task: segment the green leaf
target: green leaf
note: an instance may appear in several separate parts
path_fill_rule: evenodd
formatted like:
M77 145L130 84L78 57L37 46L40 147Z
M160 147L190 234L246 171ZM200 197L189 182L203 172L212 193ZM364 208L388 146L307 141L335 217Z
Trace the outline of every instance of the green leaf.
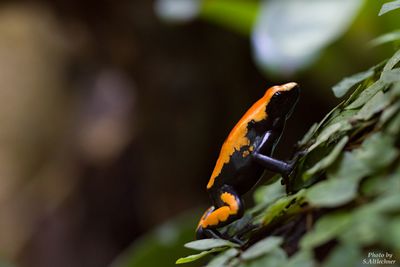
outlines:
M379 80L378 80L366 89L360 93L360 94L351 104L344 108L347 109L357 109L361 107L371 99L377 92L382 90L387 86L383 81Z
M400 8L400 0L396 0L396 1L389 2L384 4L383 5L378 15L380 16L386 13L394 10Z
M192 262L197 260L203 257L212 253L218 252L224 250L224 248L216 248L206 251L202 251L201 253L190 255L186 257L180 258L176 261L176 264L182 264Z
M306 194L306 198L313 206L320 207L334 207L342 205L352 200L357 195L358 181L353 179L331 179L324 181L320 182L309 189Z
M316 264L313 259L313 255L311 251L309 250L300 250L294 255L293 255L283 267L312 267L316 266Z
M348 130L351 129L351 125L346 121L340 121L340 122L333 124L329 126L322 130L320 134L318 136L315 143L307 149L309 153L311 151L326 141L334 134L338 132L343 132Z
M187 243L184 246L187 248L197 250L208 250L213 248L224 247L237 247L238 245L227 240L221 239L200 239L202 240L198 240Z
M259 8L259 4L257 1L235 0L204 0L200 12L200 17L205 20L225 27L247 36L250 35L251 31L258 13Z
M330 169L328 172L328 180L340 179L344 179L356 181L364 176L370 172L370 170L363 161L360 161L358 157L354 153L350 152L345 152L341 158L336 169Z
M344 100L343 102L338 105L325 115L323 119L319 122L317 126L316 131L319 131L322 126L323 125L327 125L327 122L331 121L334 118L339 114L341 113L342 107L345 102Z
M284 250L279 247L276 247L273 249L268 253L263 256L263 257L249 261L244 264L244 266L249 267L256 267L277 266L283 266L286 264L287 260L287 256Z
M300 147L306 145L311 139L315 133L318 128L318 123L314 123L309 129L305 135L303 137L298 143L299 148Z
M398 190L393 194L382 197L357 209L353 213L352 220L344 231L340 235L340 240L347 243L356 244L360 246L368 246L381 241L383 236L387 235L388 223L389 221L387 215L400 210L400 195L398 195Z
M375 82L372 77L370 78L365 80L362 84L358 85L354 91L350 94L350 96L341 103L340 106L348 106L350 102L351 103L354 102L359 96L361 92L365 91L364 90ZM388 60L385 60L370 68L372 71L373 69L375 73L381 73L381 72Z
M255 203L260 204L264 206L269 204L281 197L285 195L284 188L282 185L280 180L277 180L277 181L269 185L261 186L259 186L253 194Z
M239 258L235 257L236 258L232 258L226 266L233 267L241 267L243 266L242 263Z
M370 196L374 196L382 194L387 194L396 193L400 192L400 165L389 175L384 174L371 176L362 184L362 189L363 195Z
M304 203L304 196L306 192L307 191L303 189L293 195L285 196L279 199L270 205L265 211L262 220L262 224L267 225L277 217L297 210L301 207L299 206Z
M383 72L393 69L400 60L400 50L399 50L388 60L383 69Z
M235 235L244 228L245 228L250 224L254 223L253 217L252 215L257 206L253 208L248 210L247 209L243 217L233 222L227 226L222 230L223 232L226 228L226 232L229 236L233 236ZM258 207L259 210L262 207Z
M373 134L363 142L360 148L356 149L351 152L345 152L337 168L329 171L328 174L329 179L346 179L353 182L358 182L363 177L374 172L376 172L388 165L397 157L398 151L393 146L393 139L388 135L380 133Z
M378 132L369 137L362 143L361 147L353 152L355 154L356 160L364 163L366 169L368 169L368 174L372 171L377 171L391 164L398 155L399 154L397 150L394 146L394 140L391 136ZM343 176L345 175L343 172Z
M377 133L365 140L360 148L356 149L352 152L346 152L339 163L338 168L332 171L328 172L328 180L320 182L307 190L306 197L311 204L322 207L335 207L346 203L353 199L356 195L358 186L360 179L371 173L376 172L388 165L398 156L398 152L393 146L393 141L390 136Z
M390 100L388 96L381 91L380 91L374 96L359 110L354 118L362 120L366 120L370 119L373 115L381 111L389 104Z
M394 83L393 83L390 89L390 90L389 94L393 97L397 97L400 96L400 82L396 82Z
M387 43L395 41L400 40L400 30L397 30L392 32L384 34L370 41L370 46L378 46Z
M369 70L355 74L349 77L347 77L342 80L332 88L334 95L338 98L343 96L354 86L367 79L368 78L372 77L374 75L374 71L373 69L369 69Z
M378 213L383 213L398 212L400 209L400 194L390 194L379 199L360 208L359 212L361 213L363 212L366 214L371 213L369 214Z
M386 221L384 217L379 215L376 211L376 213L370 211L368 212L362 212L358 209L353 212L353 216L351 221L347 228L341 233L339 239L343 242L350 244L355 244L359 246L367 246L377 242L384 233L383 229L387 228L386 227Z
M327 168L328 167L335 161L346 144L349 138L346 136L340 140L327 156L317 163L303 174L303 178L304 182L306 180L313 175L322 170Z
M389 123L384 131L393 136L396 136L400 131L400 113L398 113Z
M378 126L379 127L381 127L395 115L399 111L400 107L400 101L385 109L382 114L379 121Z
M347 121L352 120L354 116L358 111L359 110L342 110L339 114L339 112L335 115L337 116L332 117L326 125L327 126L329 126L342 121Z
M283 240L281 237L270 236L258 242L250 247L240 255L243 260L248 260L257 258L271 251L275 248L279 247L282 244Z
M387 228L385 230L384 241L388 246L392 247L394 251L400 251L400 216L396 216L398 217L393 218L388 224Z
M381 74L381 80L386 83L388 84L400 81L400 68L394 68L394 69L383 71Z
M215 257L208 263L207 267L222 267L227 266L227 264L231 259L239 254L239 252L237 249L233 248L227 250Z
M322 265L324 267L334 267L353 266L357 266L360 264L362 255L359 247L353 244L347 244L349 243L341 244L339 243L329 255Z
M321 245L334 238L344 230L347 226L351 220L351 213L337 212L335 213L331 213L323 217L317 221L314 228L304 236L300 242L301 249L310 249Z

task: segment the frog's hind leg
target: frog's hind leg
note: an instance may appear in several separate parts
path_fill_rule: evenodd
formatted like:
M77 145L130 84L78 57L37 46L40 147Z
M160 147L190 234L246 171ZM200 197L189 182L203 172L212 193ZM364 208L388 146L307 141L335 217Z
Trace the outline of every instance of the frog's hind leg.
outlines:
M215 206L210 207L204 214L200 220L199 224L196 231L196 235L197 239L207 238L226 238L220 233L215 229L227 225L243 216L244 209L242 200L238 195L230 186L225 186L219 190L217 195L217 199L215 199Z
M208 231L207 226L209 225L209 221L208 216L215 210L215 206L211 206L205 211L200 220L196 229L196 239L213 238L219 238L219 236L211 236L215 233Z

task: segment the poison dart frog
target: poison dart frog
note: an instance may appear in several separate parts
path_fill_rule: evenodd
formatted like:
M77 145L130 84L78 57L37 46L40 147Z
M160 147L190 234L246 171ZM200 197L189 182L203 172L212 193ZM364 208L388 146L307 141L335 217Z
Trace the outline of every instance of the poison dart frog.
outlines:
M211 238L223 238L216 228L227 225L243 216L244 208L241 196L250 190L260 179L265 169L282 174L288 187L288 175L292 172L295 160L287 162L272 158L273 152L282 134L286 121L293 111L299 97L299 87L296 83L292 82L267 89L263 97L253 104L234 127L224 142L210 179L207 185L207 189L213 205L209 207L201 218L196 231L196 239Z

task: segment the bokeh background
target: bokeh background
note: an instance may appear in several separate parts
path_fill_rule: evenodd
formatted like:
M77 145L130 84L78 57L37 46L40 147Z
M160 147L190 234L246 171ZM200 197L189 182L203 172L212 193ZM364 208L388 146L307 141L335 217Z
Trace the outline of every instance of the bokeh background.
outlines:
M0 250L1 266L58 267L147 266L173 266L173 260L182 255L179 248L194 235L195 222L208 203L205 187L224 138L243 112L270 86L296 80L302 87L301 99L277 151L278 158L289 158L296 142L314 122L320 120L339 100L332 95L331 87L346 76L366 69L392 54L392 44L374 45L370 41L383 34L399 28L399 10L378 17L382 1L329 0L331 8L313 9L318 1L301 1L302 6L291 1L163 0L78 1L64 0L16 1L1 1L0 8ZM137 258L148 258L139 265Z

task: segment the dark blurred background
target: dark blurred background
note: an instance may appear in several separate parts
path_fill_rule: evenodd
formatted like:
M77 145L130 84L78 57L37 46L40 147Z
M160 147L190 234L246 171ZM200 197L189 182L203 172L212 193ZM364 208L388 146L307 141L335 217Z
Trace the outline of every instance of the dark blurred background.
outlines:
M108 266L116 256L140 236L164 222L194 207L206 207L208 203L205 187L225 136L244 112L270 86L291 81L300 83L302 90L300 103L290 121L277 152L279 158L290 158L294 143L338 101L329 89L343 77L366 69L392 53L391 45L372 48L366 43L379 35L397 27L395 14L381 18L377 16L381 3L367 2L354 16L354 20L338 39L332 40L312 63L299 70L278 73L265 71L255 63L250 36L231 29L204 16L177 23L166 22L155 10L155 2L143 0L99 1L44 0L40 1L2 1L0 7L0 254L3 259L19 266L42 267L87 267Z

